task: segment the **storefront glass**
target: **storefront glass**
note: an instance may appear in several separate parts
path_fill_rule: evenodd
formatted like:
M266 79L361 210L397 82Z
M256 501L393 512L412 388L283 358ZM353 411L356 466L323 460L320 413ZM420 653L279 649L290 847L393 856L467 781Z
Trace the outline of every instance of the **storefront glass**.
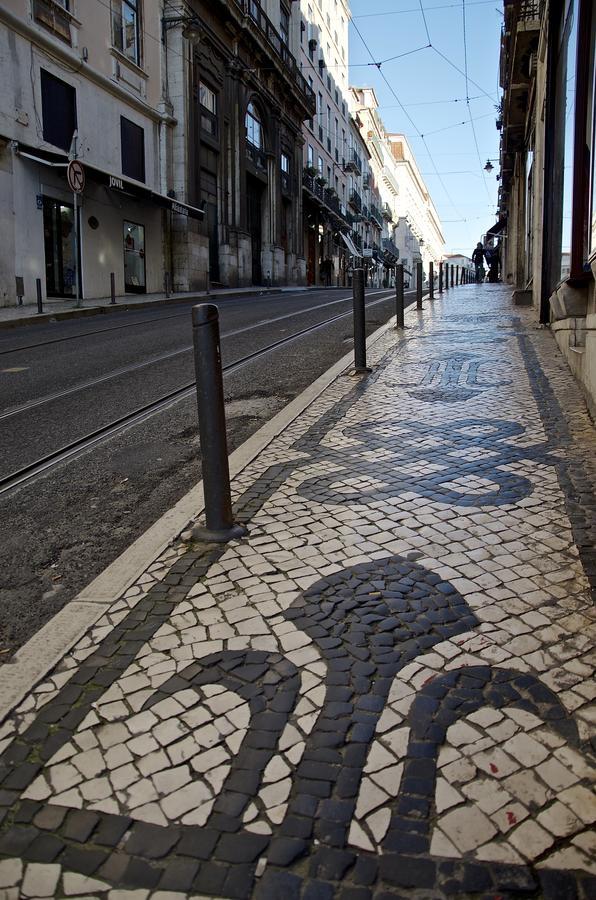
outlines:
M43 197L44 238L46 274L46 291L48 296L67 297L75 297L76 269L76 258L74 224L74 207L48 197Z
M125 292L144 293L146 289L145 266L145 227L141 225L125 221L123 225Z

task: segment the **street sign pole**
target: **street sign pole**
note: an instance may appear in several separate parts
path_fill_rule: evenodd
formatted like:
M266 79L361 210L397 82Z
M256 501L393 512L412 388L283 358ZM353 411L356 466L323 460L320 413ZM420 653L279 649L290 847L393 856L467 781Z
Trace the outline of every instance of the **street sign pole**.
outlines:
M75 262L75 283L76 305L77 309L81 307L81 289L80 266L81 255L79 245L79 235L78 194L82 193L85 183L85 175L83 165L77 161L77 133L76 130L73 134L69 156L70 161L67 170L67 180L73 192L74 220Z
M78 213L78 194L73 191L74 215L74 228L75 250L75 280L76 302L76 307L81 308L80 287L80 283L79 262L80 258L79 249L79 236Z

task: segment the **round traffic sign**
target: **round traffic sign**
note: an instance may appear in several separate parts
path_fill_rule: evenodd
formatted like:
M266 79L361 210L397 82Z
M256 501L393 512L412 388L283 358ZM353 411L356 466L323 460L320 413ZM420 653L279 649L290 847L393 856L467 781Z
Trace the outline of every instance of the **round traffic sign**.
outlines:
M67 179L71 190L75 193L80 193L84 190L85 184L85 173L83 165L79 160L72 160L69 164L67 170Z

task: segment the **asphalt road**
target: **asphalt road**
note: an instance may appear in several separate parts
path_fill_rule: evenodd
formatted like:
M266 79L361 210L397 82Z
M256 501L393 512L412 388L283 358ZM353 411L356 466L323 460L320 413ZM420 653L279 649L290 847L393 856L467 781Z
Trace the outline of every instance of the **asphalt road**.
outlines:
M183 401L16 490L0 498L0 661L7 662L11 654L123 551L200 479L196 403L193 397ZM103 316L96 320L78 319L0 331L0 476L5 476L194 379L190 304L177 304ZM230 453L352 347L352 318L347 316L262 357L224 377ZM276 341L351 309L349 291L333 290L246 296L218 301L224 366ZM393 292L367 293L367 332L374 330L394 313Z

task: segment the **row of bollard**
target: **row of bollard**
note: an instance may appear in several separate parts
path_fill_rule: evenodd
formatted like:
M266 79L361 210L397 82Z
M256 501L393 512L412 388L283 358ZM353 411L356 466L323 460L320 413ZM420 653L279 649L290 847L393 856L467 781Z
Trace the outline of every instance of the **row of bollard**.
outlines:
M205 526L195 526L190 533L193 539L212 542L225 542L246 535L246 528L233 520L226 430L218 307L213 304L201 304L192 308L192 325L202 466L205 518ZM354 374L365 374L373 371L367 366L366 345L365 290L364 269L353 270ZM439 262L438 279L438 293L469 281L469 273L461 267ZM395 295L396 329L403 329L405 325L404 312L404 266L400 263L396 268ZM417 264L416 303L418 309L422 309L422 262ZM429 268L429 299L434 300L434 267L431 261Z

